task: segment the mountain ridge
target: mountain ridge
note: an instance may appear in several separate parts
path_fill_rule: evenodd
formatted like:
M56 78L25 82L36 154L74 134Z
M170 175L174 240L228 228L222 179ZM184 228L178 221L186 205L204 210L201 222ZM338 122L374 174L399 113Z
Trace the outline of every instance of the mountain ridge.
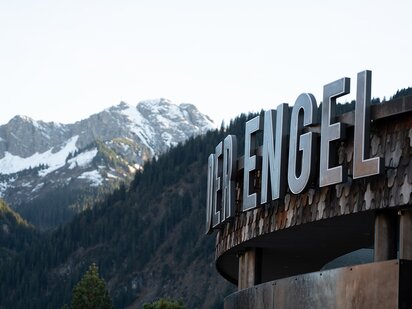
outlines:
M45 122L41 120L35 120L27 116L17 115L10 119L8 123L0 125L0 160L3 159L6 152L26 158L38 151L40 153L50 149L50 146L44 144L44 139L53 142L53 138L67 138L81 133L90 123L94 124L98 120L104 123L110 121L112 123L121 120L129 120L129 124L142 125L156 125L165 127L169 127L173 125L170 120L177 121L181 123L187 122L185 127L191 127L195 131L205 131L216 127L211 119L206 115L199 112L195 105L188 103L174 104L169 100L161 98L154 100L148 100L140 101L135 107L122 101L118 105L114 105L105 109L86 118L73 123L65 124L57 122ZM31 134L33 138L33 144L28 147L24 137L27 133ZM84 141L82 137L77 143L82 147L91 144L89 140ZM23 142L24 146L20 149L15 145L14 140L19 143ZM108 119L112 113L118 114L116 119L112 114L111 117L115 119ZM177 144L180 140L177 137L173 144ZM162 123L165 119L167 123ZM54 147L58 146L55 142ZM39 146L38 142L42 142Z
M27 211L32 214L26 218L41 226L37 219L30 217L37 213L30 209L30 204L54 190L64 188L78 188L77 195L82 195L85 187L94 187L97 195L99 190L106 192L120 183L130 181L132 176L144 163L193 136L203 134L208 130L214 128L214 124L209 117L199 112L194 105L187 103L177 105L166 99L145 100L134 106L122 102L71 124L38 121L26 116L15 116L7 124L0 126L0 195L16 210L27 216ZM59 222L44 222L48 227L65 221L63 217ZM63 207L73 207L71 203Z

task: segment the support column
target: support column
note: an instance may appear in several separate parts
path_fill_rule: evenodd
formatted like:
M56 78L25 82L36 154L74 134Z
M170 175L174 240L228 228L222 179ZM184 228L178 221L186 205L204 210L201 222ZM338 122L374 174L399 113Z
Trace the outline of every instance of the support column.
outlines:
M404 210L399 212L400 216L399 231L399 259L405 259L412 260L412 211L408 210Z
M257 284L261 283L261 250L257 248L249 248L238 254L239 260L239 267L238 286L238 290L242 290L247 288L252 287Z
M388 260L397 258L396 228L397 226L397 218L393 211L385 211L381 212L377 212L375 219L374 248L374 260L375 262Z

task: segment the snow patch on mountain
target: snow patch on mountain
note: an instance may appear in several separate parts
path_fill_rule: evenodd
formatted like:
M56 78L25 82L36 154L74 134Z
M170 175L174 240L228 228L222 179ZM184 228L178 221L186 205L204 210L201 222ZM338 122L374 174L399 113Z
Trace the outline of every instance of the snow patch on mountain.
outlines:
M4 193L7 189L9 187L8 182L4 181L6 182L0 182L0 198L3 198L4 194Z
M51 153L52 150L48 150L51 154L47 159L46 163L44 163L49 165L49 168L45 169L46 170L39 171L39 176L43 177L44 176L64 166L66 162L66 158L67 158L69 154L74 152L79 149L76 147L76 143L80 135L76 135L69 139L65 146L59 151L55 153Z
M44 183L42 182L38 184L32 189L31 193L32 191L32 193L37 191L41 189L44 185Z
M120 178L112 174L108 173L107 172L107 177L110 178L115 179L117 179Z
M39 172L39 176L44 176L57 169L65 165L65 161L69 153L73 152L77 150L76 143L79 136L77 135L69 139L63 147L62 149L54 153L53 152L53 148L45 152L41 153L37 152L30 157L24 158L12 154L7 151L6 150L5 155L0 161L0 174L10 174L15 173L21 171L25 169L34 168L40 166L41 164L48 165L48 168Z
M23 182L21 185L21 187L26 187L27 188L31 187L31 182Z
M150 150L154 154L155 152L151 144L154 137L154 133L151 126L148 122L141 114L136 107L133 107L124 103L120 113L124 115L129 121L129 127L133 133L135 133L140 139Z
M85 167L89 165L93 160L95 156L96 156L98 152L97 148L94 148L94 149L78 154L77 156L68 160L69 167L67 168L72 169L74 169L76 167Z
M96 170L92 170L94 171L90 171L82 173L81 175L76 178L81 179L85 179L90 181L92 186L98 187L99 186L103 183L103 179L99 172Z
M161 135L164 142L168 147L176 146L179 143L173 142L173 136L170 134L166 132L163 132L165 133L161 133L163 134Z

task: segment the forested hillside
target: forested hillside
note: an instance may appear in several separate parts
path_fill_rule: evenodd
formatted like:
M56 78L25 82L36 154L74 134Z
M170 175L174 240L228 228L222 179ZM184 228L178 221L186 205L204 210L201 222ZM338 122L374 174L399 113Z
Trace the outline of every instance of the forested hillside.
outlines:
M145 302L161 297L181 298L189 308L221 308L223 298L236 288L217 274L214 264L214 236L204 236L206 189L206 164L208 155L213 152L217 143L229 133L237 134L241 141L247 116L242 115L229 125L228 129L210 131L205 135L190 139L183 145L178 145L166 154L146 164L142 172L137 173L130 187L122 186L98 205L76 216L71 223L59 228L55 232L44 235L42 241L26 250L16 258L3 265L0 270L0 303L5 308L58 308L69 300L73 286L91 263L96 263L107 283L116 308L135 308Z
M37 240L39 236L38 232L15 212L2 200L0 198L0 266L8 260L14 257L19 253L30 247Z

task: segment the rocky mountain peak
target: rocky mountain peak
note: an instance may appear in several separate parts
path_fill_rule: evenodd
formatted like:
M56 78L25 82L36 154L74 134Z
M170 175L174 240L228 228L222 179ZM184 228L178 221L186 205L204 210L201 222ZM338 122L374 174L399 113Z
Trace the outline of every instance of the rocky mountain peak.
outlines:
M71 124L37 121L25 116L16 116L4 125L0 126L0 195L13 207L27 201L48 193L54 188L80 188L110 186L113 182L126 181L142 166L145 161L164 152L192 136L201 134L216 127L210 118L199 112L194 105L185 103L177 105L166 99L162 98L139 102L136 107L123 102Z
M27 116L23 115L17 115L13 117L9 122L9 123L18 122L31 122L35 121L31 118Z
M132 106L123 101L120 102L120 103L114 106L112 106L104 110L105 111L110 113L111 112L115 112L127 109L131 107Z
M6 153L19 156L23 158L29 157L35 153L40 153L46 151L68 137L66 133L63 125L53 122L46 122L33 120L32 118L18 115L12 118L7 124L0 126L0 159L5 157ZM2 172L0 169L0 175Z
M163 98L159 98L157 99L153 99L140 101L138 104L138 106L140 105L145 108L152 108L150 109L155 110L158 108L165 107L169 107L176 104L173 104L170 100Z

